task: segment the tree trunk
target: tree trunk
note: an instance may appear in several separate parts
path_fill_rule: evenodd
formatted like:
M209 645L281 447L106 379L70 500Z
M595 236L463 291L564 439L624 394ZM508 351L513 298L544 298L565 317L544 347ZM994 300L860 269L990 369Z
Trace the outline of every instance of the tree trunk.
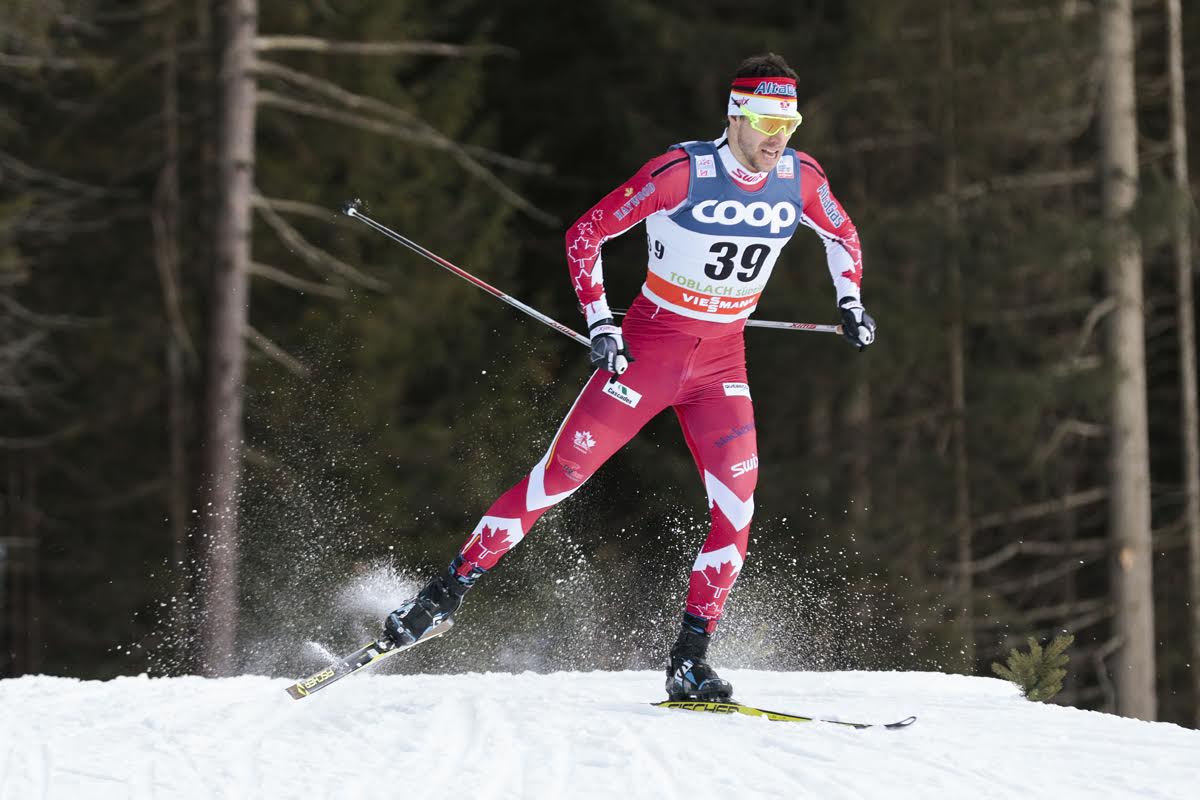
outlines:
M954 592L958 606L956 611L962 655L962 669L967 674L973 674L976 660L972 608L973 576L971 568L973 535L969 487L969 466L966 441L965 360L965 327L963 318L962 275L958 254L960 246L960 212L958 202L959 185L954 76L954 0L947 0L942 5L940 66L944 82L942 97L942 131L945 154L944 186L947 198L946 223L949 239L947 271L951 320L948 330L949 371L952 414L954 493L954 520L957 578Z
M1173 160L1173 176L1177 190L1173 237L1177 284L1177 304L1182 415L1181 428L1184 450L1185 523L1189 546L1193 695L1196 725L1200 727L1200 426L1197 395L1197 354L1193 291L1189 180L1187 157L1185 94L1180 0L1167 0L1168 67L1170 88L1170 138Z
M1112 570L1117 646L1112 659L1118 714L1149 720L1156 718L1154 629L1152 583L1150 486L1143 306L1143 268L1139 241L1129 218L1137 198L1138 167L1132 0L1101 0L1100 53L1104 67L1100 104L1102 209L1110 238L1107 250L1108 290L1116 305L1110 319L1109 344L1113 382L1111 406L1110 524L1113 558Z
M180 129L178 73L178 9L173 7L166 12L164 33L163 108L164 163L160 173L152 211L156 250L156 261L163 298L164 318L168 329L164 349L166 383L168 471L167 510L171 534L172 566L175 572L175 606L172 610L172 623L180 636L189 628L186 599L191 595L188 538L188 484L186 449L188 410L187 367L194 365L195 354L183 315L180 276L181 193L180 188Z
M228 0L220 5L221 25L217 28L221 50L218 80L220 127L218 135L218 211L215 228L215 263L205 416L203 471L206 492L202 539L205 550L203 583L204 607L202 626L204 669L210 675L226 675L232 670L237 627L238 529L237 492L241 462L244 362L244 333L248 315L248 269L250 261L251 200L253 177L255 114L255 86L251 71L257 24L257 0Z

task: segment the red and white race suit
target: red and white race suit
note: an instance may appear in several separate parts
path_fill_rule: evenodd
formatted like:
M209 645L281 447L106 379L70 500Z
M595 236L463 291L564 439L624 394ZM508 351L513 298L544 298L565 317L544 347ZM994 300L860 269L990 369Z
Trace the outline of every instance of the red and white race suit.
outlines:
M645 220L649 246L647 279L624 320L622 332L634 361L619 379L604 371L594 373L566 416L546 452L530 473L493 503L460 552L460 575L490 568L525 535L544 512L573 493L654 416L671 406L679 419L708 496L712 525L691 572L685 611L706 621L712 632L745 559L759 465L753 407L744 358L743 328L768 280L779 253L798 225L806 225L823 237L836 298L859 297L862 269L859 243L854 224L831 193L823 171L813 157L787 148L771 173L750 173L735 160L724 136L716 141L684 143L647 162L636 174L580 217L565 236L571 280L590 324L610 316L604 290L600 252L603 243Z

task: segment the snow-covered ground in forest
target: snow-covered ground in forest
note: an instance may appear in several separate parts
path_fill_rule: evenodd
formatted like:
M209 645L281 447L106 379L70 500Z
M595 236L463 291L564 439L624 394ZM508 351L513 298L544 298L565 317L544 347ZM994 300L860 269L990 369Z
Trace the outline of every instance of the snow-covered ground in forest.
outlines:
M646 671L536 674L356 675L298 702L283 692L288 680L251 676L226 679L129 677L103 682L36 676L0 681L0 800L135 798L259 798L409 797L530 798L920 798L1192 798L1200 796L1200 731L1025 701L1012 685L998 680L916 672L781 672L725 670L741 701L776 710L850 721L889 722L915 713L919 721L904 730L858 730L817 723L791 723L659 709L648 704L662 697L660 673Z

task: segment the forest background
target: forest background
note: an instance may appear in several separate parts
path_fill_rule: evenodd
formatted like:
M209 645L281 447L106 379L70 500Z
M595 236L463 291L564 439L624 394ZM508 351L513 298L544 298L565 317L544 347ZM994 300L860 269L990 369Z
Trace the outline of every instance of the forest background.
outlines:
M487 505L536 461L590 370L582 348L338 213L345 200L361 198L372 216L564 323L582 327L566 272L563 232L578 215L671 143L720 135L730 75L745 56L774 50L798 69L803 124L790 144L817 157L863 238L865 304L879 322L878 342L862 354L826 334L757 330L746 332L762 467L750 553L716 645L721 664L787 669L932 669L980 674L1029 637L1076 636L1062 703L1195 725L1200 706L1200 517L1195 479L1194 196L1185 132L1197 130L1199 71L1186 57L1200 46L1200 17L1173 0L893 0L706 3L376 2L313 0L0 0L0 675L295 674L313 665L303 642L353 647L414 584L446 564ZM424 670L658 668L677 624L688 569L709 525L703 489L672 415L661 415L569 501L553 511L476 592L453 637L401 667ZM800 231L781 259L758 318L837 322L821 241ZM638 231L605 245L606 283L614 307L628 304L644 277L644 241Z

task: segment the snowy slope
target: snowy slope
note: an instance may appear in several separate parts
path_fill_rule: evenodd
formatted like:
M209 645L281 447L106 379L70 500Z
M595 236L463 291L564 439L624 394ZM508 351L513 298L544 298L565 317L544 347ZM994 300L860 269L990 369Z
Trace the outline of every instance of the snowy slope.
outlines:
M661 677L653 672L384 676L358 675L300 702L284 693L285 680L250 676L223 680L124 678L102 683L39 676L0 681L0 800L124 798L562 798L934 798L1200 798L1200 731L1027 702L1009 684L996 680L925 673L792 673L728 670L740 700L773 709L852 720L887 722L917 713L919 722L904 731L856 730L829 725L777 722L651 708L646 701L661 699Z

